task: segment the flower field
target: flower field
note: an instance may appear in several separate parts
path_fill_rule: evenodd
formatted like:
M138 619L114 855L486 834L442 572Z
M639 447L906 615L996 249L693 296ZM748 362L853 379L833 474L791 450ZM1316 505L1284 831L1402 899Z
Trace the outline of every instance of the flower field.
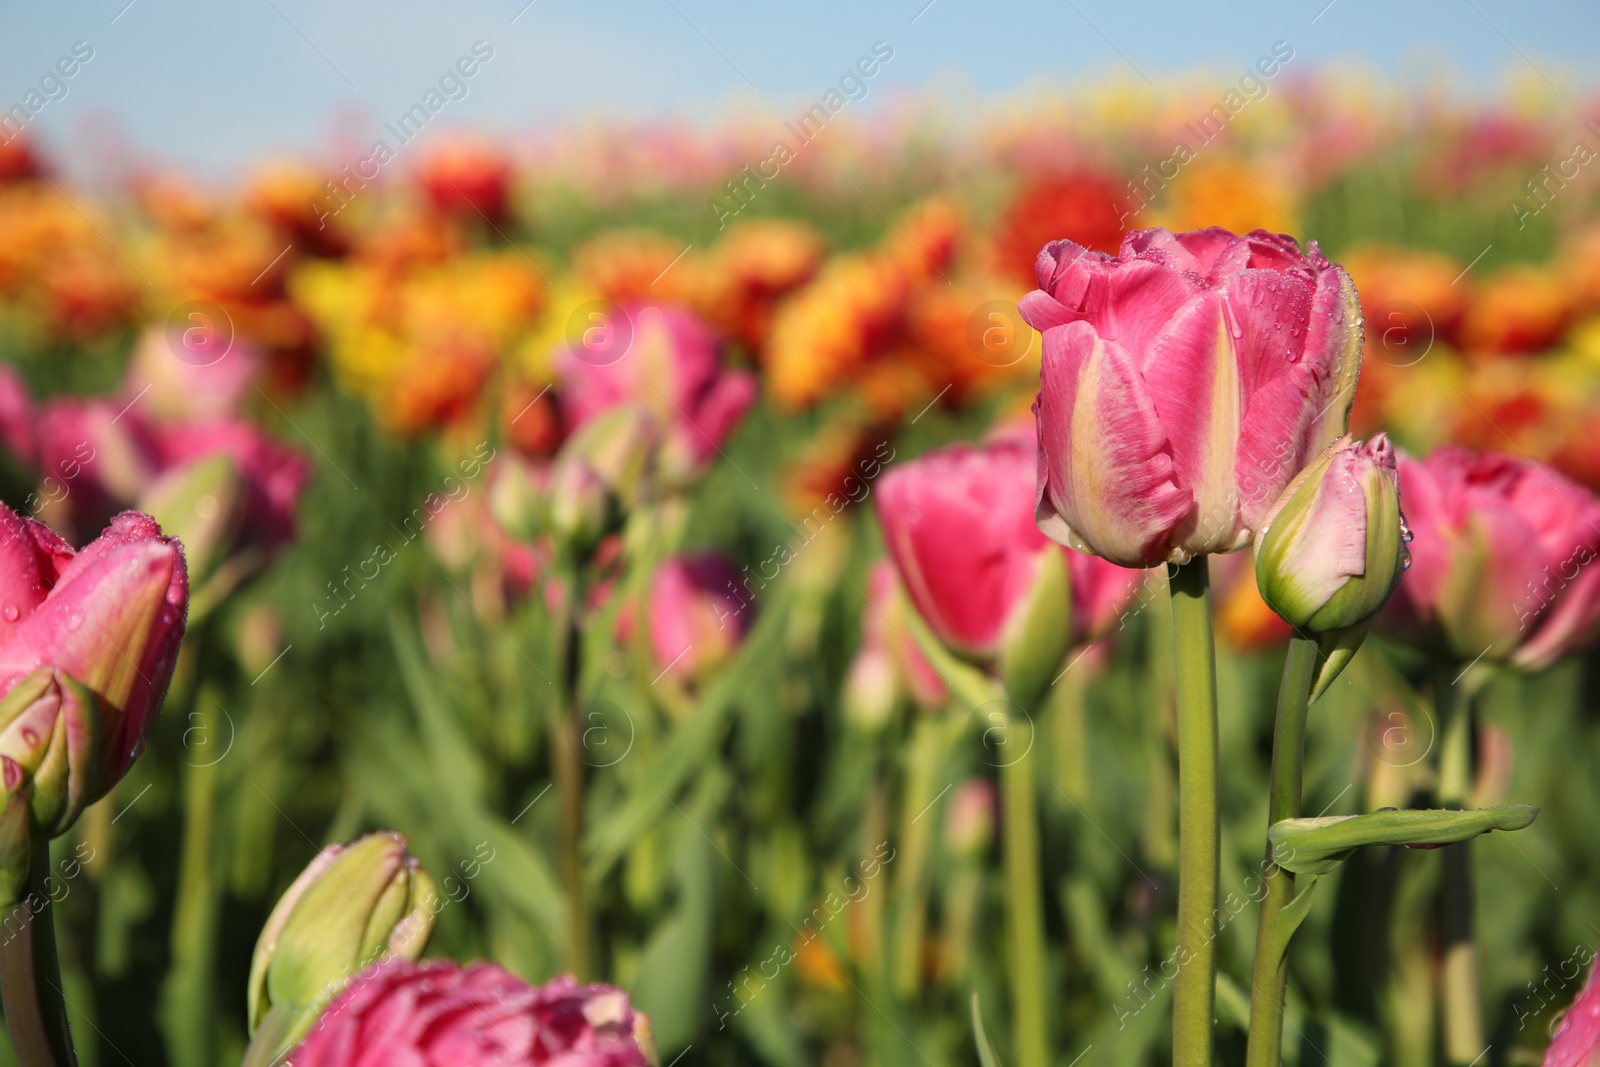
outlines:
M731 119L715 127L578 126L521 139L459 133L261 164L223 184L127 159L75 180L37 139L0 142L0 772L0 982L11 1063L113 1065L481 1064L1056 1065L1587 1065L1599 1062L1600 849L1595 640L1600 631L1600 197L1600 100L1562 105L1536 81L1485 104L1315 73L1286 47L1230 85L1124 82L957 118L909 104L888 118ZM885 45L845 75L861 85L894 56Z

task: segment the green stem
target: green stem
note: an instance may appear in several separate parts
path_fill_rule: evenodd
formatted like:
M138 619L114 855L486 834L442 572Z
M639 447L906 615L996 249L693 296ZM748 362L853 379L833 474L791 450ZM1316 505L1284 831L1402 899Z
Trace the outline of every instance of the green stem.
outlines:
M1267 890L1260 908L1252 978L1252 993L1246 1067L1280 1067L1284 1002L1286 991L1288 954L1283 908L1294 899L1295 875L1272 864L1270 845L1264 870ZM1306 725L1309 696L1318 658L1318 642L1297 632L1291 639L1281 680L1274 728L1268 825L1301 815Z
M1170 571L1169 585L1174 627L1179 788L1179 869L1176 959L1181 967L1174 982L1173 1067L1211 1067L1216 967L1215 925L1218 894L1219 839L1216 681L1208 559L1201 556Z
M0 932L0 995L3 999L7 1032L21 1067L76 1067L54 933L51 902L47 884L51 869L49 841L37 827L31 827L30 870L21 901L11 908Z
M1039 858L1039 837L1034 777L1033 731L1031 720L1012 714L1003 752L1021 751L1025 754L1002 766L1000 773L1003 799L1004 855L1009 925L1013 1008L1017 1061L1021 1067L1048 1067L1050 1060L1047 1030L1045 972L1045 943Z
M161 1014L171 1062L178 1067L205 1067L214 1062L213 1034L214 949L218 910L214 824L217 800L217 764L209 740L217 737L216 692L208 688L202 691L190 718L192 731L205 739L189 757L184 768L184 823L178 883L171 934L172 964L162 992Z
M581 563L569 570L564 609L556 614L556 665L563 683L558 698L546 703L552 770L560 806L560 860L564 891L568 907L567 967L580 980L591 979L589 922L581 853L584 794L581 723L578 696L581 656L581 632L578 621L583 595Z
M1438 919L1441 946L1440 997L1445 1063L1457 1067L1474 1063L1485 1049L1474 925L1474 888L1469 841L1442 848L1442 874L1438 900ZM1444 669L1435 676L1435 703L1441 719L1442 737L1438 792L1441 805L1452 808L1468 808L1472 767L1472 696Z

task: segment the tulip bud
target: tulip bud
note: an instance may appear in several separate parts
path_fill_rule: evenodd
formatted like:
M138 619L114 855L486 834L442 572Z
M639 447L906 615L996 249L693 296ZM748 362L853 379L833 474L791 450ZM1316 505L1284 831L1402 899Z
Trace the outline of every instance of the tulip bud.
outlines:
M433 881L406 849L406 839L396 833L372 833L351 844L325 847L279 899L259 937L253 957L248 990L248 1018L251 1034L260 1029L281 1052L305 1035L321 1011L364 968L381 958L417 959L430 935L440 899Z
M165 531L183 544L191 583L198 590L213 573L232 545L234 530L242 508L242 486L235 464L224 455L213 455L164 472L141 496L139 510L151 515Z
M32 840L36 833L52 839L68 830L86 805L101 795L97 750L103 745L104 705L90 690L58 670L43 667L18 682L0 703L0 780L5 794L0 819L0 906L19 900L29 873Z
M615 500L600 476L585 458L570 455L557 463L550 482L546 521L551 532L559 542L579 552L586 552L592 549L614 524Z
M644 495L658 441L656 425L647 412L637 407L623 405L588 422L567 441L558 458L558 462L581 456L624 509L628 509Z
M1263 599L1292 626L1321 636L1325 661L1313 686L1319 695L1356 652L1369 621L1388 601L1409 561L1404 522L1400 509L1394 449L1381 433L1364 445L1344 436L1292 480L1263 519L1255 548L1257 582Z
M548 467L542 464L533 464L512 453L499 460L491 474L488 494L489 510L494 519L510 537L523 541L535 540L543 521L545 484L548 476Z

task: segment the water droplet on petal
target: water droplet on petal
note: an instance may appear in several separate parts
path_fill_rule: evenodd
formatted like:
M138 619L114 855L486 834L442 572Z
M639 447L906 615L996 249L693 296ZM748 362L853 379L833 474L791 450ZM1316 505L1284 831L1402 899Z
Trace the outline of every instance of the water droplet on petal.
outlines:
M0 615L6 622L13 622L17 621L20 615L20 611L16 605L9 603L0 608Z

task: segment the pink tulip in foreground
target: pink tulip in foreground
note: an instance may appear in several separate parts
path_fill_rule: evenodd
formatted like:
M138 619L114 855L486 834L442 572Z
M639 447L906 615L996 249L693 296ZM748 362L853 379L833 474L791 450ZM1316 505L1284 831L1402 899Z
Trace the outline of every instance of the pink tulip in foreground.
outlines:
M504 1065L579 1067L645 1067L648 1061L640 1041L649 1042L646 1017L633 1010L624 991L600 984L580 985L567 975L539 987L529 986L495 965L481 962L464 968L442 960L416 964L395 960L364 971L329 1005L315 1027L286 1060L295 1067L497 1067Z
M563 421L572 432L606 411L627 404L638 405L655 417L662 435L662 465L669 477L683 477L706 467L756 398L755 379L748 372L724 369L715 334L689 311L673 306L632 305L613 310L605 327L617 348L571 348L558 353L556 364Z
M1433 653L1464 662L1480 657L1538 671L1592 640L1600 629L1600 503L1593 494L1548 466L1495 453L1478 454L1451 445L1420 460L1401 454L1398 479L1407 519L1415 535L1412 566L1382 618L1388 631Z
M1600 1062L1600 980L1600 965L1596 965L1591 971L1572 1005L1562 1017L1540 1067L1593 1067Z
M123 775L145 741L170 681L184 631L188 600L187 572L181 547L146 516L131 512L120 514L99 538L76 553L42 523L19 517L0 504L0 697L10 694L39 672L52 670L86 688L100 702L101 727L90 736L82 735L68 722L68 743L94 746L92 779L73 788L90 802L107 792ZM46 692L40 699L56 700Z
M1345 431L1355 386L1361 345L1360 312L1350 278L1312 243L1303 254L1290 238L1257 230L1242 237L1214 228L1177 234L1159 228L1129 234L1115 258L1064 240L1042 250L1036 265L1039 287L1019 304L1023 317L1043 334L1041 386L1035 406L1042 459L1037 471L1038 523L1051 538L1127 566L1147 566L1242 548L1250 542L1263 515L1294 475Z
M1032 445L1008 439L977 446L956 445L896 466L883 475L875 503L884 541L910 599L936 636L958 653L981 664L994 663L1008 640L1020 639L1023 613L1048 553L1065 561L1071 600L1066 638L1072 643L1093 639L1106 632L1133 594L1142 575L1098 558L1052 545L1036 525L1030 501L1037 463Z

